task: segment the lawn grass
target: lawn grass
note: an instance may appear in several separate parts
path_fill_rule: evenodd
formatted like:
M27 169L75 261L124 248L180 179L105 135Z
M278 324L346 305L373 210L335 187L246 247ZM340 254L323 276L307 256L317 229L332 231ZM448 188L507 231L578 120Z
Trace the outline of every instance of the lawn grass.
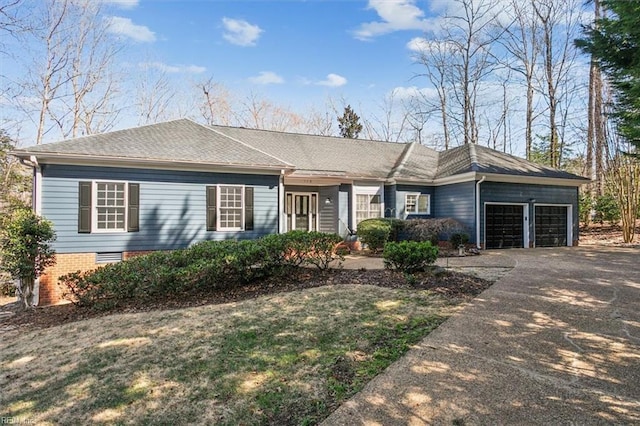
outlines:
M236 425L272 424L287 425L316 424L442 322L456 309L450 300L423 290L392 289L365 285L340 285L269 295L241 302L176 310L111 315L26 333L2 336L0 364L0 417L11 417L43 424L182 424L186 423Z

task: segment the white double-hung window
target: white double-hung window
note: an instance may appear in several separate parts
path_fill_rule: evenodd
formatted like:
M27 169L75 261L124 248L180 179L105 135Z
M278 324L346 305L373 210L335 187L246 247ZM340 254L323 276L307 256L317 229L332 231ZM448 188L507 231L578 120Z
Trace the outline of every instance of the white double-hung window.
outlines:
M430 194L411 193L405 195L405 210L406 214L423 214L425 215L430 214Z
M218 230L241 230L243 227L243 207L244 209L243 196L244 190L243 186L233 186L219 185Z
M126 184L123 182L95 182L95 229L99 231L126 231L126 202L127 198L126 193Z
M366 219L382 217L383 200L382 197L382 186L354 186L355 200L354 198L355 206L355 222L356 224Z

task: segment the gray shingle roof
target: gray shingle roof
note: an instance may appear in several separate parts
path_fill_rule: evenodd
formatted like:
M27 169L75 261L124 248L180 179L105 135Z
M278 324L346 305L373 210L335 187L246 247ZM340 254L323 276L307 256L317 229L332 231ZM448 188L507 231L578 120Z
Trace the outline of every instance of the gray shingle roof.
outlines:
M309 135L220 126L205 126L186 119L89 136L16 150L17 155L41 154L86 157L109 160L124 159L194 163L229 166L279 168L294 170L294 175L321 176L338 176L430 182L434 180L470 172L579 180L587 181L587 179L564 171L538 165L520 158L477 145L467 145L439 152L416 143L405 144Z
M84 137L26 148L25 151L36 153L88 156L96 158L101 157L201 163L228 165L280 167L290 167L291 165L246 144L232 139L213 131L209 128L186 119L182 119L157 124Z
M568 172L540 165L515 156L475 144L468 144L441 152L439 160L437 177L442 178L468 172L521 176L542 177L547 178L589 180Z
M329 173L342 174L347 173L352 176L386 178L388 174L405 148L405 144L372 141L368 140L354 139L286 133L262 130L217 126L212 126L212 128L228 136L239 139L258 149L268 152L287 162L295 165L298 171L323 171Z

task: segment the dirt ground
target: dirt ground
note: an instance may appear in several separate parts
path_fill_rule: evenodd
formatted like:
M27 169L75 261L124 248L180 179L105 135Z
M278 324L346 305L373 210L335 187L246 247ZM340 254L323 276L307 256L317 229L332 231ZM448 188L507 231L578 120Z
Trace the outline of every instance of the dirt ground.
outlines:
M636 247L640 246L640 222L637 224L635 232L636 236L633 243L624 243L622 236L622 231L619 225L603 224L593 224L588 227L581 226L579 236L581 246L598 245L615 246L632 247Z

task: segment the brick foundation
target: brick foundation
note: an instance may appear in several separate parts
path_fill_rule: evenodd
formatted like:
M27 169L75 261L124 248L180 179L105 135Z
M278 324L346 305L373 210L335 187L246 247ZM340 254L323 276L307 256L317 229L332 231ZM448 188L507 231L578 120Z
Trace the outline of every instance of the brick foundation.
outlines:
M80 271L89 271L105 265L96 263L96 253L69 253L67 254L56 254L56 264L52 267L47 269L46 273L40 277L39 286L39 299L38 306L44 306L58 304L64 302L62 295L65 292L63 287L58 284L58 278L63 275L73 272ZM137 256L149 253L152 251L134 251L132 252L124 252L123 255L124 260Z

